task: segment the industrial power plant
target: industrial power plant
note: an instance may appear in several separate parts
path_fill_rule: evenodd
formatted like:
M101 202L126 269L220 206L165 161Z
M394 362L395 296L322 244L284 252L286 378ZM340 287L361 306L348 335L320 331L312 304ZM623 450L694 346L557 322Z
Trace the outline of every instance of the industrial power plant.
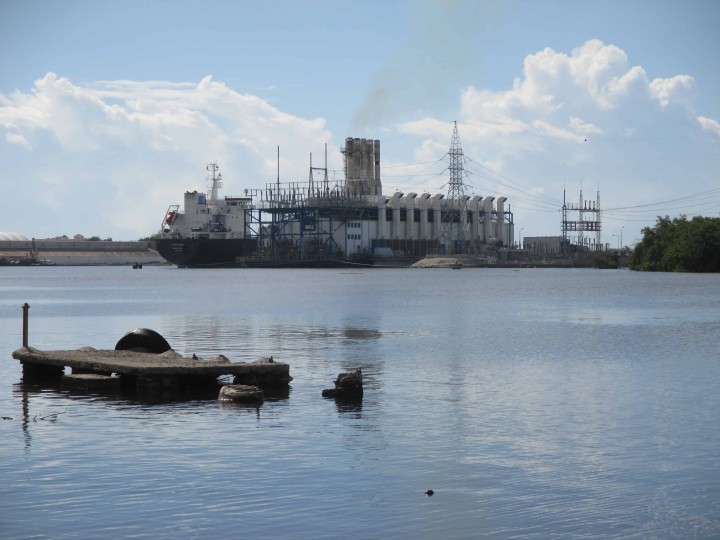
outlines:
M0 264L140 264L166 261L181 267L304 267L358 265L395 266L431 266L439 259L461 259L469 266L508 264L591 265L591 253L608 249L601 239L602 228L599 190L595 201L584 200L581 191L578 203L562 202L560 236L527 236L516 243L514 217L506 196L470 194L465 181L465 158L455 122L447 158L447 191L442 193L396 191L384 194L381 173L381 145L379 140L347 137L342 148L345 178L329 180L326 144L324 166L314 166L311 153L308 181L280 183L280 175L261 189L245 189L242 196L219 196L224 182L217 163L208 164L208 191L185 191L183 205L171 204L162 219L155 243L156 253L140 243L88 242L81 238L69 240L30 240L16 236L0 237Z
M380 140L347 138L343 148L345 179L329 181L326 158L325 167L314 167L311 159L309 181L284 183L270 182L262 189L245 189L245 196L220 198L218 191L223 182L216 163L208 165L210 188L207 193L186 192L182 211L177 204L170 206L163 220L157 249L164 258L179 266L307 266L348 264L376 264L393 260L405 263L433 254L465 254L483 256L499 247L512 245L514 236L513 214L505 207L506 197L467 195L463 177L463 155L456 124L448 154L450 179L447 193L403 193L383 194Z

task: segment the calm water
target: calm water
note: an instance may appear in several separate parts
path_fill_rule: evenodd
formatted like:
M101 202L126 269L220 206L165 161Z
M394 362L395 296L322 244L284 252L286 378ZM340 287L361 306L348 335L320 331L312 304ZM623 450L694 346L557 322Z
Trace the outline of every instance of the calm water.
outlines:
M0 512L0 537L5 538L521 538L720 538L720 275L641 274L624 271L560 270L179 270L172 268L31 268L0 268L0 416ZM39 348L112 347L126 331L139 326L154 328L182 354L204 356L224 354L236 362L271 355L290 364L294 379L289 397L251 408L222 405L213 400L162 404L21 386L21 369L10 353L21 345L21 307L30 303L30 344ZM361 407L342 407L320 396L339 372L362 367L367 390Z

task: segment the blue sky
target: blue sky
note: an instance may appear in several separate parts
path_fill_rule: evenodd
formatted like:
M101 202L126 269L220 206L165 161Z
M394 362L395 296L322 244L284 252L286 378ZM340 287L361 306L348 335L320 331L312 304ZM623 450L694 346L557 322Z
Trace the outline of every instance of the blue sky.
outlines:
M563 188L574 203L582 187L585 199L594 199L599 186L603 210L603 241L614 245L622 227L624 244L632 244L657 215L720 215L720 60L720 1L702 1L368 1L74 1L0 0L0 180L7 196L0 201L0 230L39 238L78 233L130 240L155 233L169 204L181 203L184 190L204 188L204 163L216 160L221 164L228 196L275 180L277 145L281 150L281 178L286 181L307 179L309 153L317 166L327 142L332 174L343 175L340 149L346 136L381 139L384 192L446 192L443 156L449 145L453 122L457 120L464 151L470 160L466 179L470 193L506 196L523 235L559 235Z

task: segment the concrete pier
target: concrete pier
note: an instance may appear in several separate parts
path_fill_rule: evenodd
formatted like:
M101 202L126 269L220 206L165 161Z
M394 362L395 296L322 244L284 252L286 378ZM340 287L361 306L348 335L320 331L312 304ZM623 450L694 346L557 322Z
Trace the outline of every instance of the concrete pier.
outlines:
M172 350L158 354L119 350L98 350L88 347L76 350L41 351L32 347L23 347L11 353L13 357L21 362L25 379L60 380L66 367L71 368L73 374L86 374L113 375L119 377L123 391L147 392L153 390L183 392L217 385L217 378L221 376L234 376L234 384L247 384L269 389L287 387L292 378L289 374L289 365L268 359L262 359L252 362L232 362L221 356L209 359L187 358Z

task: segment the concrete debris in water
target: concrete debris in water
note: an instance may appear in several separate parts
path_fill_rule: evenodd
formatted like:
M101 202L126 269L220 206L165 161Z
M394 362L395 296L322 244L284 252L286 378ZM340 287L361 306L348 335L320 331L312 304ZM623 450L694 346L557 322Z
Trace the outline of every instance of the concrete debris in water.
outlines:
M361 369L358 369L354 372L340 373L335 381L335 389L325 389L321 392L323 397L348 398L362 398L363 394L363 382Z

